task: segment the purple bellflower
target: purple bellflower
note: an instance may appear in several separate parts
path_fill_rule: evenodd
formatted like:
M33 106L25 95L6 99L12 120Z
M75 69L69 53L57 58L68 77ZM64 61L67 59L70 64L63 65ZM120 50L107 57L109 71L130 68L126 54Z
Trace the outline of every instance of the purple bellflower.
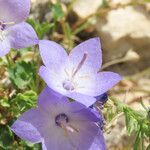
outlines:
M109 94L105 93L101 95L96 97L97 101L102 104L102 105L106 103L108 99L108 95Z
M102 111L101 111L103 108L105 103L106 103L108 99L108 95L109 94L105 93L101 95L96 97L96 101L97 100L94 104L90 106L91 110L96 116L100 118L100 122L99 120L98 124L101 130L103 130L105 124L105 120L102 114Z
M65 97L63 97L57 93L56 93L49 88L47 86L39 96L38 101L38 108L31 109L21 115L17 121L13 124L11 128L13 132L19 136L19 137L32 143L42 143L42 149L45 150L102 150L106 150L104 138L102 132L96 123L100 121L95 114L91 112L90 108L88 108L81 104L75 101L71 102Z
M95 97L97 101L92 105L89 107L92 108L97 104L102 106L107 102L108 98L108 94L107 93L103 93L105 94L102 94L98 96Z
M29 15L30 7L30 0L0 0L0 57L4 56L5 55L9 52L11 48L18 49L28 47L28 46L32 46L38 43L38 38L33 28L28 24L24 22L23 22L27 17Z
M100 67L101 67L102 61L102 55L100 42L99 38L92 38L82 43L77 46L70 52L69 57L68 55L64 49L58 44L54 42L45 40L39 41L39 44L40 52L43 62L45 66L41 66L40 71L39 69L39 74L50 88L59 93L63 95L73 99L87 106L93 105L96 100L97 99L95 97L100 95L104 93L110 89L121 80L121 78L118 74L111 72L98 72Z

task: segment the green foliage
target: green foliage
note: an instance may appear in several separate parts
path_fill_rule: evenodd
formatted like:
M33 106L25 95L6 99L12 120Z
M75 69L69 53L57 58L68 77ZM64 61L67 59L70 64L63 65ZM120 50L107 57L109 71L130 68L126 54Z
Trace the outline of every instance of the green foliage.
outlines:
M107 8L108 7L109 7L108 1L107 0L103 0L102 6Z
M143 0L146 2L150 2L150 0Z
M64 11L62 9L61 3L57 2L56 4L52 6L52 11L53 17L55 21L60 21L65 15Z
M35 73L36 73L36 69L34 64L29 62L21 61L19 61L12 65L8 68L9 76L10 79L15 88L20 89L25 89L29 87L32 89L36 89L33 87L35 86L35 82L34 80L36 76Z
M19 93L12 98L8 99L0 99L0 109L4 111L1 113L0 114L0 149L11 149L16 149L20 148L20 150L24 147L29 150L38 150L40 147L40 145L33 145L27 142L21 141L17 138L15 136L10 129L11 124L24 112L31 108L36 107L37 99L37 94L33 91L30 90L23 93ZM5 120L5 121L2 125L2 121Z
M10 103L12 107L12 108L9 109L14 113L15 116L19 116L20 114L21 113L28 110L29 109L36 106L37 94L33 91L26 91L26 92L22 94L23 93L19 93L12 99L11 99Z
M146 148L145 146L144 145L145 142L150 140L150 124L149 111L150 111L141 101L142 107L143 105L144 110L138 111L136 111L131 108L123 103L111 98L111 99L116 107L116 114L119 113L123 112L125 117L126 127L127 131L129 135L136 135L136 137L133 145L133 149L136 150L145 150Z
M36 21L32 19L28 19L28 23L32 25L36 32L39 38L39 39L43 39L46 34L50 32L50 30L54 27L54 23L50 23L46 22L41 23L38 21Z
M13 143L14 137L12 132L11 131L9 126L7 125L8 126L2 127L0 125L0 147L4 149L7 147L7 148L10 147Z
M37 96L39 92L44 87L40 81L38 74L37 74L39 66L42 65L40 59L39 54L36 49L30 48L21 49L15 56L12 52L12 58L7 55L6 59L0 58L0 64L7 68L6 69L10 79L11 85L5 87L2 91L11 91L0 99L0 150L11 150L15 149L20 150L37 150L41 149L41 144L33 144L26 142L22 140L12 133L10 129L13 122L24 112L31 108L37 107ZM80 40L79 34L80 34L91 26L92 17L82 21L80 20L74 20L70 22L68 20L68 15L71 10L71 5L66 6L66 11L64 11L62 5L59 0L58 0L56 4L51 4L49 9L51 14L51 18L49 22L45 21L41 22L38 20L28 19L28 23L32 25L38 36L40 40L48 36L48 38L55 39L57 41L64 44L65 48L71 49L76 42ZM150 110L142 104L145 111L136 111L124 104L112 98L110 98L104 109L105 113L105 117L108 123L109 123L118 117L119 114L124 114L125 118L126 126L127 131L129 135L135 135L135 140L133 146L133 150L150 150L150 144L147 148L144 146L144 142L150 140ZM23 55L29 52L35 53L35 57L30 62L26 62L23 57ZM110 6L106 0L103 0L103 8L107 8ZM16 92L13 96L9 96L13 88ZM144 2L150 2L150 0L144 0ZM96 16L93 17L95 19Z

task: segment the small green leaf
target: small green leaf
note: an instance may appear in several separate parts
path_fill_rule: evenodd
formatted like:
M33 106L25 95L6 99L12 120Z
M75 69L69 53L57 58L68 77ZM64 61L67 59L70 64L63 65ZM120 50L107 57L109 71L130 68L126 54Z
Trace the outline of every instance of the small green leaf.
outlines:
M60 3L58 3L52 6L52 10L53 16L56 21L60 21L65 15L64 10L63 12L62 7Z
M0 126L0 145L2 148L6 148L10 146L13 142L13 135L11 131L9 126L4 126L6 127Z
M9 68L8 69L9 73L9 77L13 84L17 89L26 89L24 88L30 87L35 84L34 82L36 69L33 63L21 61L22 62L16 62L16 64L15 64Z
M10 105L7 99L0 99L0 105L4 107L10 107Z
M134 131L137 131L139 129L138 122L133 116L132 111L131 113L130 109L126 108L124 108L125 117L126 121L126 125L128 133L130 134Z

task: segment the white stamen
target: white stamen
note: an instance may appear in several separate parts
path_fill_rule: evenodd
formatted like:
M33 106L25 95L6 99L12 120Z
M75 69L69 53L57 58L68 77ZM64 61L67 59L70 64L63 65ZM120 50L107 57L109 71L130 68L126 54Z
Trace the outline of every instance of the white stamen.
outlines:
M2 30L0 30L0 41L3 41L4 40L6 36L6 32Z
M5 22L2 24L7 25L12 25L16 23L14 22Z
M14 22L4 22L0 20L0 41L4 41L6 36L6 30L5 32L6 25L12 25L16 23Z
M74 132L78 132L80 131L71 125L66 125L68 124L62 126L62 128L67 132L68 131L74 133Z

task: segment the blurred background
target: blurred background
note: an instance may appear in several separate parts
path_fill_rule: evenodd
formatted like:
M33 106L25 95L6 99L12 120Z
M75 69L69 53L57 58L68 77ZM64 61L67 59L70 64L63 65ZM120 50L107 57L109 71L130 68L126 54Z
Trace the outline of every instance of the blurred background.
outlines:
M116 72L123 76L123 80L108 93L110 98L101 111L104 113L105 122L104 133L108 150L150 150L150 68L150 0L32 0L32 6L30 16L27 21L32 25L41 39L43 38L53 40L63 45L68 52L76 45L92 37L100 37L102 46L103 56L103 65L101 70L107 70ZM36 71L41 63L36 46L32 52L31 48L25 49L20 52L16 52L12 50L11 54L10 54L15 63L6 69L5 60L1 60L0 77L0 143L0 149L15 149L19 150L30 149L40 149L40 147L19 140L10 130L10 126L15 119L23 112L36 104L36 100L37 94L41 91L40 87L44 86L41 79L37 79Z

